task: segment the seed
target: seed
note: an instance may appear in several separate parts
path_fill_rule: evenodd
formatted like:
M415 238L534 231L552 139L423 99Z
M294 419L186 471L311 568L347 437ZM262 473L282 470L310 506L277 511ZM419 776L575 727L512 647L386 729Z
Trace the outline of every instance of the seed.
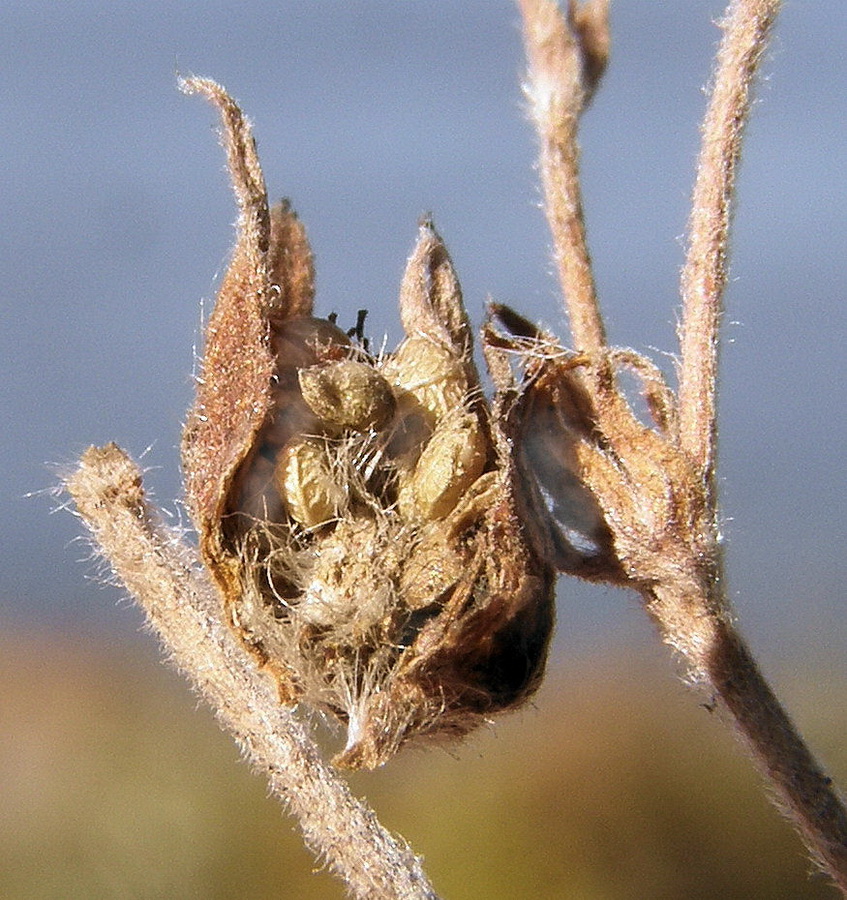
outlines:
M459 417L449 417L439 425L421 454L415 469L402 483L398 502L401 512L408 517L429 521L443 518L451 512L464 494L482 473L487 460L487 443L477 416L464 411Z
M397 350L384 364L382 370L385 377L399 388L412 394L434 422L461 407L465 401L468 389L468 382L463 362L449 349L426 337L414 335L406 339Z
M336 519L346 500L344 488L335 480L325 442L316 439L304 438L289 444L278 455L274 475L274 483L289 516L304 528L312 529Z
M342 360L331 364L301 369L298 374L301 391L304 399L313 412L329 424L358 431L378 429L387 423L394 414L396 402L389 383L373 367L365 363L352 360Z

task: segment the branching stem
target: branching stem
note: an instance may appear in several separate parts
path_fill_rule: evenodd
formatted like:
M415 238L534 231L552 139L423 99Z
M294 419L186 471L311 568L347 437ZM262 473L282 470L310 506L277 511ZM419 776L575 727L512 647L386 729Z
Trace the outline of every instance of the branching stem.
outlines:
M724 34L717 57L713 85L704 124L689 227L688 251L682 275L683 320L680 331L681 357L679 376L679 447L702 476L712 516L716 513L715 471L717 427L716 406L719 333L723 294L727 278L728 243L743 129L748 118L755 75L780 5L780 0L733 0L723 21ZM847 895L847 812L828 778L821 769L761 673L747 645L732 626L728 616L714 616L708 635L688 657L694 669L700 671L732 716L757 765L774 789L776 802L793 821L815 859ZM711 590L723 592L721 576ZM724 597L719 598L718 608L725 607Z
M677 419L657 420L655 429L644 429L629 412L608 368L583 380L593 406L593 419L579 437L580 479L589 486L603 509L612 535L618 568L610 568L608 580L617 580L619 571L642 598L664 641L684 656L693 677L720 701L772 789L775 802L795 824L812 855L847 895L847 813L838 795L778 701L735 628L724 586L715 489L716 405L719 327L727 272L728 241L743 128L749 114L754 77L780 4L779 0L732 0L722 24L724 30L705 119L691 215L687 256L682 276L683 318L680 331L681 352ZM592 47L603 45L591 28L602 34L605 23L592 2L581 6L570 0L564 13L550 0L520 0L529 68L528 96L540 143L540 164L546 207L575 347L602 357L606 340L590 270L578 181L576 126L584 101Z

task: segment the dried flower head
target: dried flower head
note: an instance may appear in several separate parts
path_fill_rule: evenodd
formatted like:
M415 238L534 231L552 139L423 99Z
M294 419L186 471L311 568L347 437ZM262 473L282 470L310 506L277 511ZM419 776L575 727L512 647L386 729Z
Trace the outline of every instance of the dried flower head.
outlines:
M553 617L552 588L555 569L634 588L665 639L738 728L780 807L792 817L815 861L847 892L847 809L767 683L733 621L722 574L715 473L717 347L735 175L752 82L780 0L730 0L705 122L682 286L679 389L675 395L648 358L608 346L587 248L579 180L577 122L603 73L609 48L607 0L519 0L529 67L525 92L539 139L544 203L575 352L506 307L492 306L482 346L497 392L490 406L482 397L459 287L445 247L429 222L423 223L402 284L400 305L406 338L392 354L371 355L359 324L349 333L313 315L314 272L305 230L285 203L270 211L252 137L239 108L218 84L194 78L183 85L217 104L240 213L237 244L208 328L202 374L182 444L188 496L212 584L191 549L145 500L139 468L115 445L89 449L65 484L92 534L172 655L300 820L305 838L359 897L436 898L417 860L326 765L288 706L304 701L346 723L349 741L335 762L352 767L379 765L415 736L461 735L491 713L521 704L541 680ZM638 378L652 424L641 423L616 383L622 368Z
M553 570L528 531L501 407L492 410L483 397L472 353L472 338L456 275L444 245L429 220L423 222L400 289L400 311L406 338L394 352L374 355L330 320L313 317L313 261L303 226L285 203L270 210L250 131L234 101L214 82L191 78L184 88L204 94L221 110L226 150L241 212L236 246L208 327L197 400L186 425L183 452L188 498L199 534L201 552L224 597L232 627L263 667L275 677L283 703L305 702L346 724L348 741L336 764L369 768L385 762L408 738L464 734L492 713L519 705L537 688L544 668L553 620Z

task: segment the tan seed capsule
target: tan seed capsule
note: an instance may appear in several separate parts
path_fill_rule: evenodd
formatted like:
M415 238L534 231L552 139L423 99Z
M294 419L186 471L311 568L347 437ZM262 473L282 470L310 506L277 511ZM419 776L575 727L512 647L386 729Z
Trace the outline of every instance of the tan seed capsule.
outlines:
M314 528L334 520L344 506L345 494L343 487L334 480L325 442L306 438L291 443L279 453L274 474L274 482L288 515L296 522L306 528Z
M303 398L314 413L326 422L338 427L364 431L381 428L394 414L396 402L389 384L373 367L365 363L352 360L343 360L326 365L301 369L298 374Z
M468 390L468 382L463 363L453 350L444 347L428 337L413 335L405 340L398 349L384 364L382 370L384 375L399 388L412 394L435 422L464 404Z
M225 603L225 614L242 645L275 680L283 703L302 702L345 723L349 740L335 764L355 768L381 766L406 742L422 737L460 737L501 711L519 706L539 687L554 616L554 572L547 559L547 536L530 525L535 493L526 498L521 472L507 445L517 431L503 397L487 405L473 360L470 327L449 253L429 220L422 222L400 286L400 313L406 339L395 354L370 361L332 321L315 318L312 256L303 227L286 205L270 210L250 130L235 102L215 83L195 79L188 82L218 105L240 211L238 239L207 332L197 398L186 425L183 447L188 496L203 558ZM501 392L515 389L506 361L495 361Z
M464 412L460 417L448 419L441 423L424 449L413 472L402 486L399 504L402 512L427 521L444 518L454 509L464 494L482 473L487 459L487 444L477 416Z

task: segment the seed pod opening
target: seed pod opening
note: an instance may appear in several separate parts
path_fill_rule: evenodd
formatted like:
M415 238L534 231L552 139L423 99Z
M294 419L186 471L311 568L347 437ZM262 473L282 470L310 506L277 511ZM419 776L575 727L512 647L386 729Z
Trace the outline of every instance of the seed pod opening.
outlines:
M380 766L411 738L462 736L493 713L519 705L536 689L542 676L553 619L553 572L539 556L525 524L508 445L496 412L484 400L473 358L470 332L458 282L444 244L429 222L423 222L401 286L399 311L408 336L394 352L374 356L330 321L314 317L311 254L301 225L287 205L268 212L253 142L237 108L219 87L195 84L224 110L225 138L242 213L236 249L208 330L197 400L185 429L184 460L189 497L203 555L223 594L231 623L244 644L277 681L282 702L302 702L329 714L347 727L347 742L336 764L354 767Z

